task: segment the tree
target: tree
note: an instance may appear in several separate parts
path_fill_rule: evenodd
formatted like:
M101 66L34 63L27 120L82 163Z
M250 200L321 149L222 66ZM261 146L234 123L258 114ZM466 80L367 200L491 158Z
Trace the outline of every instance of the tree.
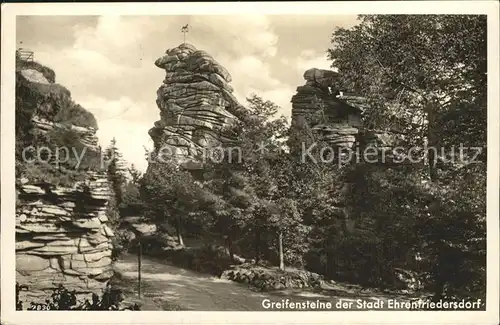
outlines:
M134 164L131 164L130 168L128 168L128 172L130 176L131 180L131 182L135 185L139 185L142 177L143 177L142 172L138 170Z
M285 167L290 156L285 151L284 140L288 131L288 125L284 118L273 119L278 110L276 105L253 94L248 100L249 118L234 125L235 142L227 150L238 148L238 159L227 154L223 163L212 163L207 174L207 181L212 191L221 201L221 209L217 212L218 224L218 230L227 238L229 246L232 246L232 239L239 235L241 245L251 238L255 259L258 264L263 254L268 261L274 253L278 258L278 264L284 269L286 253L293 252L296 246L305 242L299 242L305 237L299 236L301 220L296 201L287 198L288 193L284 187L286 183L285 179L290 178ZM297 256L289 256L288 260L293 260Z
M110 143L110 144L106 149L104 154L106 160L108 164L107 169L108 178L111 184L113 191L115 195L116 205L118 206L122 203L123 199L123 187L126 181L126 171L122 155L119 151L116 145L117 142L115 138L113 138Z
M142 215L145 207L145 203L141 197L140 188L142 181L143 174L132 164L130 168L129 167L127 171L129 175L126 179L122 187L122 196L121 203L119 207L121 217Z
M198 210L200 187L189 172L176 164L170 157L163 157L162 161L153 159L149 166L147 171L144 176L141 189L144 201L148 202L146 214L154 220L162 222L168 221L176 227L178 241L180 245L185 245L182 234L183 230L183 218L186 218L192 212Z
M213 164L209 164L205 176L205 181L204 186L208 191L204 193L207 210L212 217L211 226L217 237L223 235L231 259L234 259L234 254L233 243L235 238L241 238L244 230L247 226L255 207L255 197L253 189L250 185L248 178L242 170L237 168L235 164L230 164L226 158L224 162Z
M393 114L406 118L406 128L410 130L415 127L415 121L419 121L417 129L412 132L413 139L420 141L422 133L427 139L428 147L438 147L440 135L439 116L464 106L476 112L475 119L461 125L472 123L480 127L466 137L472 139L479 135L479 143L485 143L486 138L484 134L486 101L486 16L434 15L395 15L365 16L360 16L361 23L350 30L341 28L335 31L332 38L333 46L329 51L329 56L341 73L344 88L363 93L373 106L364 118L369 122ZM429 177L436 178L435 166L437 158L432 150L428 150ZM382 118L376 127L388 127L391 118Z
M296 201L292 199L284 197L281 197L269 207L270 211L269 226L273 232L277 234L278 243L279 265L280 270L285 270L284 253L284 239L285 237L289 238L297 234L297 229L301 224L302 220L298 209L296 205Z
M441 151L449 153L451 146L458 145L485 147L486 143L486 16L472 15L370 15L359 17L360 24L350 29L341 28L334 31L332 39L333 46L329 51L329 56L341 74L342 88L357 92L366 97L371 109L363 113L367 126L374 128L391 129L396 116L409 140L408 146L418 146L423 149L427 143L427 151L420 150L427 167L425 177L414 179L415 184L406 188L405 197L411 198L411 188L421 187L421 196L429 196L425 210L416 207L416 203L410 204L410 210L422 211L418 221L426 226L416 224L414 228L408 225L400 229L413 229L416 234L425 238L425 248L420 247L420 251L426 255L425 259L434 261L429 263L428 276L432 283L435 299L458 294L455 278L463 278L463 274L475 274L474 283L481 282L480 272L484 267L480 245L464 242L458 234L472 232L477 238L476 244L485 241L484 222L481 211L486 211L482 199L485 195L485 187L466 198L458 194L461 188L472 186L466 181L449 182L449 178L458 170L467 175L484 179L485 168L464 168L467 164L456 159L450 162ZM475 265L468 265L469 269L457 269L453 260L457 258L466 259L466 254L477 256ZM458 213L451 197L456 195L463 197ZM402 207L399 203L389 207L395 212ZM484 153L478 160L479 165L485 157ZM419 185L428 180L426 187Z

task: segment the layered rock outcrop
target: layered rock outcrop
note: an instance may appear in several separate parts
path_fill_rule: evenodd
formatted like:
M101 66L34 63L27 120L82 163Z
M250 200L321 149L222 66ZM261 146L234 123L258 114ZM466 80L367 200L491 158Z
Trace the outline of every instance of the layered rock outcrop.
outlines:
M292 98L292 130L299 131L299 142L306 143L314 142L319 143L324 143L332 149L351 149L349 155L343 156L341 160L334 156L346 154L341 150L333 151L334 159L324 159L329 163L338 163L340 168L342 164L365 162L370 158L370 164L375 163L386 164L393 159L392 149L402 141L402 135L386 130L375 130L364 125L362 118L363 112L370 109L365 98L351 94L345 94L339 86L339 74L332 71L313 68L304 72L305 85L297 87L297 92ZM346 204L352 183L347 178L343 184L338 184L340 189L337 199L337 213L344 219L345 230L352 231L356 225L351 216L352 207Z
M67 126L60 123L56 123L40 117L35 116L31 119L34 125L35 131L42 134L46 134L51 131L55 129L69 129L74 135L78 137L79 142L90 150L95 151L101 150L100 149L96 135L96 130L91 127L84 127L73 125L69 125Z
M91 293L100 293L106 286L113 273L111 256L113 232L108 224L107 205L112 194L106 173L98 169L74 169L70 166L53 166L54 152L43 162L34 155L28 161L16 155L16 248L16 282L28 288L18 293L25 309L31 302L42 303L51 296L52 290L61 285L70 290L75 290L79 299L90 298ZM64 144L70 152L77 147L88 151L77 153L82 155L82 162L91 156L100 154L96 133L97 124L92 114L73 102L70 92L64 87L55 83L55 72L39 63L16 60L16 146L44 147L50 150ZM68 175L78 176L76 181ZM16 153L24 149L16 147ZM54 135L59 135L57 144Z
M308 70L304 73L305 85L297 87L297 94L292 97L292 122L296 128L309 131L314 137L316 141L323 141L335 147L352 147L356 141L356 136L358 133L358 129L361 124L361 109L350 105L345 101L339 98L338 79L337 73L327 70L313 68Z
M23 184L18 189L18 203L16 207L16 281L28 286L28 291L21 293L21 300L30 302L45 299L50 296L51 290L60 284L84 296L92 292L97 293L103 289L112 275L111 258L113 232L107 225L106 205L111 193L106 177L97 173L89 173L86 182L77 183L73 188L59 186L51 188L44 184Z
M231 78L229 72L205 51L198 50L191 44L182 44L177 47L167 50L165 55L156 60L155 65L166 71L166 77L157 92L157 104L160 110L161 119L157 121L149 133L155 144L155 148L166 147L176 158L178 162L188 167L191 163L196 163L197 159L206 149L230 142L232 138L228 126L238 120L246 118L247 110L237 100L232 93L234 89L230 86Z
M365 98L351 94L346 94L339 89L339 74L333 71L313 68L304 72L305 85L297 87L297 92L292 98L292 127L298 130L306 131L306 134L310 135L318 142L322 141L334 148L364 149L371 147L388 152L400 142L403 137L400 133L396 133L386 130L378 130L369 128L362 122L362 113L369 108Z

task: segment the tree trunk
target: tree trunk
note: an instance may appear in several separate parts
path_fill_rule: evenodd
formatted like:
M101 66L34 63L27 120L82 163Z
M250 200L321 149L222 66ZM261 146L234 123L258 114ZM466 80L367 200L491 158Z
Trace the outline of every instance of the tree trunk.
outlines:
M427 155L428 153L427 160L429 167L429 175L431 182L436 181L437 177L437 171L435 167L436 161L437 156L435 150L437 151L437 138L435 130L436 124L436 111L434 99L430 99L430 102L426 104L425 113L426 111L428 123L427 128L427 146L428 148Z
M261 241L260 234L261 236L260 231L259 229L256 229L255 234L255 240L254 244L255 248L255 263L257 264L260 260L260 254L261 256L260 247L260 239Z
M181 232L181 219L179 215L177 217L176 227L178 240L179 245L184 246L184 244Z
M329 276L329 242L328 237L327 237L324 243L324 247L323 248L325 255L325 275Z
M279 232L278 237L279 255L279 268L280 270L284 270L285 269L284 262L283 243L283 233L281 232Z
M437 136L435 131L436 123L436 102L434 98L431 98L425 107L425 111L427 115L428 124L427 127L427 137L428 155L427 157L429 177L431 183L436 182L438 178L436 166L436 152L433 150L437 150ZM440 264L442 259L443 249L444 248L440 240L437 244L438 264L437 268L434 272L435 279L434 280L434 293L432 299L433 303L442 299L445 285L447 281L443 275ZM429 204L429 213L432 215L436 213L436 208L439 207L434 204L435 201Z
M228 251L230 258L231 261L234 261L234 254L232 242L232 239L230 235L227 235L226 239L226 243L227 245Z
M433 302L437 302L443 299L445 285L447 281L446 277L443 273L444 271L440 269L436 269L433 273L434 273L434 277L433 290L433 295L431 299ZM441 268L439 261L437 265L438 268ZM440 255L438 259L442 259Z

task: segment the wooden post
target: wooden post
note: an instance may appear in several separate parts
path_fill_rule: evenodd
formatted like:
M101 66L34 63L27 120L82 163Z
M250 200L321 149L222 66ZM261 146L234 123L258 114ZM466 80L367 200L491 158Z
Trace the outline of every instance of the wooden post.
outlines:
M279 257L279 268L280 270L284 270L285 268L284 264L284 260L283 241L283 235L282 231L279 231L278 239Z
M142 253L142 246L140 242L138 244L138 296L141 297L141 271Z

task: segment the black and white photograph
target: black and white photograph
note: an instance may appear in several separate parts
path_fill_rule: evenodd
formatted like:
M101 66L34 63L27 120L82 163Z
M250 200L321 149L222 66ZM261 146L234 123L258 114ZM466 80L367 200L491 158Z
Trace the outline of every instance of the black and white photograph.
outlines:
M498 35L498 3L487 0L460 10L462 1L446 1L442 13L425 2L379 2L383 8L369 12L356 3L320 3L310 2L315 12L300 12L308 3L286 3L257 3L231 3L230 12L218 11L225 3L203 3L208 9L180 3L148 4L137 4L137 13L125 4L10 4L2 6L2 323L17 324L18 314L34 322L50 317L50 323L98 322L101 316L75 316L48 311L105 311L106 322L148 323L148 312L173 312L156 314L163 324L182 316L185 323L270 323L275 315L287 315L288 323L330 323L345 314L358 322L415 322L424 314L435 324L454 316L455 323L494 324L498 322L498 196ZM177 312L230 312L262 312L222 314L216 317ZM403 312L404 318L377 318ZM421 11L398 12L406 5Z

